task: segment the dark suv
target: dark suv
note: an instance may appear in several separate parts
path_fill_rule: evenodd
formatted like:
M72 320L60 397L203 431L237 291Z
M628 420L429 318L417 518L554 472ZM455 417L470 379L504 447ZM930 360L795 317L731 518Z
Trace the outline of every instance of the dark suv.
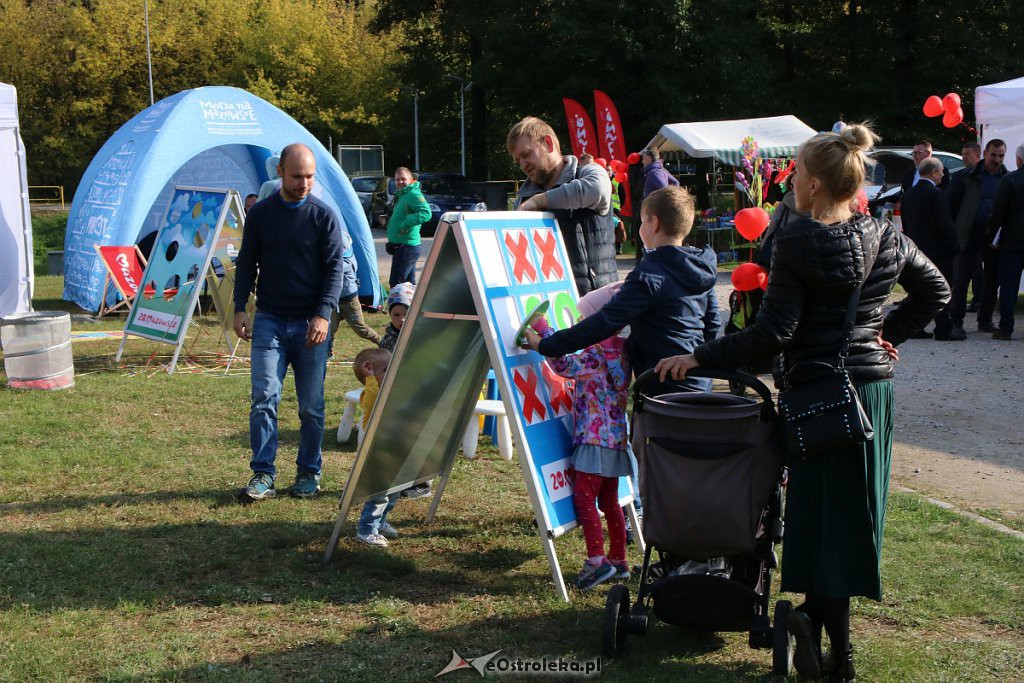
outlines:
M421 226L421 236L432 236L436 230L440 216L447 212L487 211L487 207L463 175L451 173L420 173L418 178L421 190L431 210L431 218ZM395 184L393 178L386 178L379 182L371 200L370 215L372 227L385 227L394 202Z

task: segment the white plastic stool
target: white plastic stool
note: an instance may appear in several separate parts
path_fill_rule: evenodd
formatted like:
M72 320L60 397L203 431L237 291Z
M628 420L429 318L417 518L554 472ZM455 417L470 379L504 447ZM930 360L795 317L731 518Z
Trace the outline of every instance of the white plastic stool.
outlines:
M346 403L337 433L337 443L341 444L347 442L351 435L355 420L356 410L364 390L360 388L348 392L343 396Z
M512 439L503 401L483 399L478 401L464 436L462 447L464 456L469 459L475 459L479 435L479 416L491 416L497 418L498 449L504 459L511 461L513 452Z

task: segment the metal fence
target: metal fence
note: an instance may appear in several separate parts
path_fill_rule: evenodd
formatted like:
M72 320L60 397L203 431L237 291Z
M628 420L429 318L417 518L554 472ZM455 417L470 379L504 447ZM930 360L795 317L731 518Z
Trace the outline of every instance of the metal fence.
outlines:
M63 186L29 186L29 201L30 205L46 205L59 206L59 210L65 210L65 203L64 190Z

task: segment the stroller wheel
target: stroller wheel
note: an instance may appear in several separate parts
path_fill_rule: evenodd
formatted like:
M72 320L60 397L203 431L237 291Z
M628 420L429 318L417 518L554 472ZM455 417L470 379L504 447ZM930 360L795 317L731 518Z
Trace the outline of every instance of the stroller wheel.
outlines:
M609 658L616 658L624 649L627 630L627 622L629 618L630 600L629 591L626 586L619 584L613 586L607 597L602 632L602 650L604 655Z
M773 633L773 674L787 676L793 671L793 660L794 644L785 624L787 618L792 609L792 602L780 599L776 604L774 612Z

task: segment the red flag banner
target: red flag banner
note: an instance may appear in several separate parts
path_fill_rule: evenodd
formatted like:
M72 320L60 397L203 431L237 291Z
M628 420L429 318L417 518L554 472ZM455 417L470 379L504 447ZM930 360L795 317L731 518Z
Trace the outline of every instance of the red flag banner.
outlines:
M596 157L600 155L593 126L587 113L580 103L568 98L563 98L563 104L565 109L573 153L577 158L585 154L590 154Z
M618 112L612 100L602 91L594 90L595 111L597 120L597 131L599 138L600 153L595 155L611 160L627 161L626 146Z

